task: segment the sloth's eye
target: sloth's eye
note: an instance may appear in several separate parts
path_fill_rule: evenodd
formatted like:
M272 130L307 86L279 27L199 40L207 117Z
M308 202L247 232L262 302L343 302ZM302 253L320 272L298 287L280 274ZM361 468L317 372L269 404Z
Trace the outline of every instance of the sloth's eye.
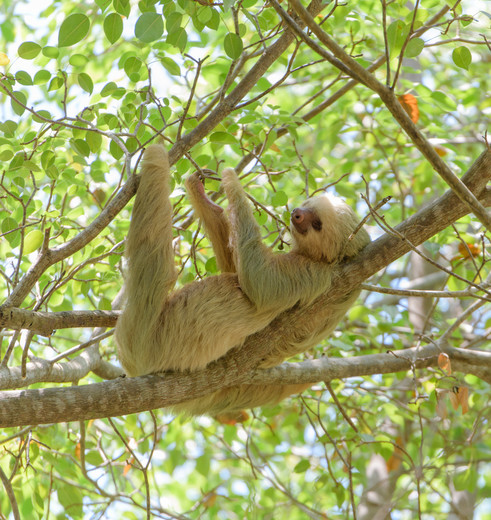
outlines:
M322 222L319 220L313 220L312 224L312 228L316 231L321 231L322 229Z

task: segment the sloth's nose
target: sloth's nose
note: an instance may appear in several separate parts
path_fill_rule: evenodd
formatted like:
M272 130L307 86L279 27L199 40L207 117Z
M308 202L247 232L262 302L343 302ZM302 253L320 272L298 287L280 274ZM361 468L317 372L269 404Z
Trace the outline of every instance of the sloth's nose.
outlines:
M303 211L299 208L295 208L292 212L291 217L296 223L301 223L304 219L305 216Z

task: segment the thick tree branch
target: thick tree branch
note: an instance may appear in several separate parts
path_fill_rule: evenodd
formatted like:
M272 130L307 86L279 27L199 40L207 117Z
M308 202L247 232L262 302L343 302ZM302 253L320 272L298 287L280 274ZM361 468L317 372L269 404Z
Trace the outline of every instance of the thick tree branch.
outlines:
M205 395L213 389L244 383L257 383L280 384L300 381L313 383L351 377L404 371L438 365L439 350L433 346L345 359L339 358L327 358L299 363L287 363L271 369L250 372L251 358L245 349L231 353L204 370L185 374L150 375L133 378L122 378L95 384L65 388L54 388L3 392L0 396L0 427L9 427L60 422L67 422L122 415L170 406L191 398L195 398ZM445 349L451 360L455 359L454 369L459 366L459 356L465 357L465 368L475 367L488 372L491 368L491 355L481 352L462 351L458 349ZM243 365L249 365L246 370Z
M120 311L78 311L46 312L33 311L1 305L0 308L0 327L3 327L16 330L27 329L43 336L51 336L56 329L86 327L90 328L99 327L114 327Z
M36 358L26 365L26 376L22 378L22 367L18 366L13 368L3 367L0 368L0 390L25 387L36 383L43 382L68 383L80 380L85 377L91 372L102 372L103 369L106 377L111 379L123 375L123 370L110 366L106 366L101 358L97 345L93 345L76 357L66 362L61 363L59 362L54 363L44 359Z

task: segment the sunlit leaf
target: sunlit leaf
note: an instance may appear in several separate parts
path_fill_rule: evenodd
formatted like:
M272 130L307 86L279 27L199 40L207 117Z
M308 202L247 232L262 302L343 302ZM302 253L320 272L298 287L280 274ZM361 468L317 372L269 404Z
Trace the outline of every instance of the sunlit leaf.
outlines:
M452 58L454 62L458 67L468 70L470 65L472 61L472 57L471 53L468 48L464 46L461 46L454 49L452 53Z
M86 56L81 54L75 53L77 54L72 54L69 59L69 62L72 66L77 67L82 67L86 65L89 60L90 59Z
M286 206L288 202L288 198L287 194L283 191L277 191L273 196L271 200L272 205L276 207L282 206Z
M59 56L60 52L58 48L53 46L44 46L42 50L42 54L46 57L50 58L55 59Z
M90 94L93 92L94 85L92 80L90 76L85 73L81 73L77 75L77 79L78 83L82 89Z
M169 33L166 39L166 42L176 47L183 53L187 44L187 33L183 27L179 27L171 33Z
M25 110L25 106L27 102L27 98L23 91L13 91L12 94L14 99L11 99L11 106L13 111L19 116L23 114Z
M424 40L420 38L412 38L408 43L405 49L404 57L408 58L413 58L419 56L424 48Z
M163 57L162 59L161 57L161 62L164 67L169 73L173 75L180 76L181 72L179 65L173 60L171 58Z
M123 22L120 14L116 13L111 13L106 16L103 23L104 31L105 35L111 44L115 43L121 36L123 31Z
M88 34L90 27L90 20L86 15L79 13L75 13L68 16L61 24L58 36L58 47L65 47L73 45L80 41Z
M130 78L140 70L143 64L141 60L133 56L130 56L125 62L123 67L126 73Z
M211 134L209 138L211 142L214 142L228 144L234 144L237 142L235 137L229 133L227 132L223 132L219 131L221 132L215 132Z
M27 72L23 71L18 71L15 75L15 77L16 81L20 83L22 85L29 86L33 84L33 80L29 74Z
M131 10L130 0L113 0L113 6L117 13L121 14L127 18L129 17Z
M43 242L44 236L43 232L39 230L31 230L26 236L24 240L24 254L29 254L37 250L41 246Z
M39 44L32 42L24 42L19 46L18 53L21 58L29 60L35 58L41 51L41 47Z
M391 23L387 29L387 42L389 49L390 56L393 57L398 55L409 33L410 25L405 23L401 20L396 20Z
M143 42L148 43L155 41L161 38L164 30L164 26L162 17L159 13L147 12L141 15L138 19L135 26L135 36Z
M309 460L305 459L302 459L293 469L294 472L297 473L304 473L310 468L310 464Z
M242 38L241 40L240 36L234 33L229 33L225 36L224 43L224 49L226 53L230 58L234 59L238 59L242 53L243 47Z
M48 87L48 91L53 91L58 89L63 86L64 82L62 77L58 76L54 76L56 77L53 77Z

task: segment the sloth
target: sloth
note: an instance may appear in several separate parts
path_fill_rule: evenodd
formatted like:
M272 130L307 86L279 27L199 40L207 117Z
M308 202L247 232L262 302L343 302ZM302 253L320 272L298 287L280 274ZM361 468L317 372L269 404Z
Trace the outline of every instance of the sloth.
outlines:
M292 249L287 253L275 253L264 244L249 201L234 170L226 167L222 175L222 185L228 200L227 212L208 198L197 173L186 179L186 188L196 216L200 218L214 251L221 274L190 283L173 292L177 278L172 241L172 206L170 202L170 170L166 149L160 145L151 145L146 149L142 160L140 184L137 193L126 243L127 270L125 277L126 304L116 326L115 335L120 362L129 377L168 371L188 372L202 369L234 348L242 346L247 337L265 328L281 313L295 306L308 306L319 296L329 290L333 265L356 254L371 240L363 227L352 235L359 222L352 209L339 198L324 194L309 199L291 213ZM243 409L275 404L290 395L303 392L310 384L270 385L251 385L243 384L218 390L204 396L175 405L172 411L196 415L206 414L229 418L238 417ZM303 330L265 355L261 367L276 366L291 356L305 351L331 332L360 293L357 288L328 312L325 320L313 330Z

